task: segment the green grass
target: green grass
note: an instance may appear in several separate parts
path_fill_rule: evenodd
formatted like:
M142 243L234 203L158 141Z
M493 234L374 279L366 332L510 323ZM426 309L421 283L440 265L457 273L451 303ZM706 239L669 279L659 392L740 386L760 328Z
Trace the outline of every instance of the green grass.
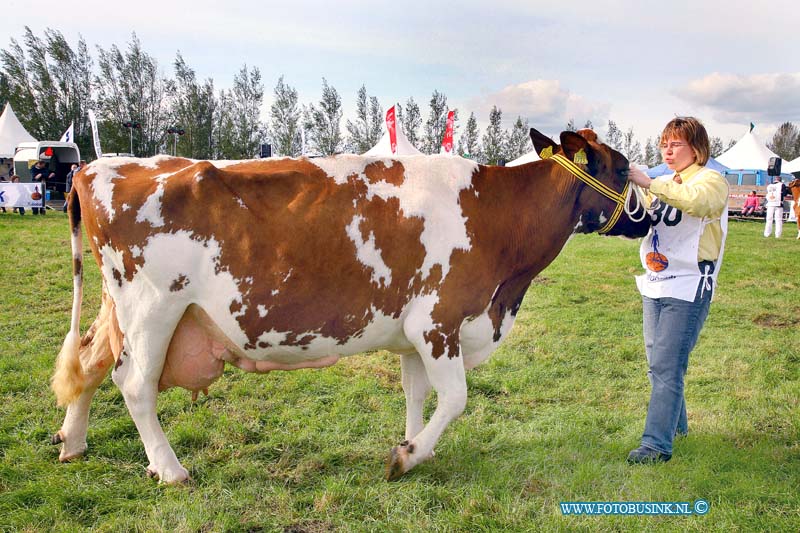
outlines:
M64 417L48 387L53 361L68 327L72 292L68 226L64 214L51 212L45 217L0 216L0 531L440 531L799 531L800 527L800 357L795 334L800 318L800 293L794 269L800 246L790 225L783 240L762 238L760 223L732 222L718 294L690 364L686 386L691 435L677 441L672 462L649 467L629 467L624 460L628 451L639 444L649 393L641 336L641 304L632 276L639 270L637 242L577 235L530 289L510 338L485 364L468 374L470 396L466 412L442 435L435 458L394 483L383 482L384 458L403 435L404 409L398 357L385 352L349 358L331 368L255 375L229 368L207 396L192 405L189 392L174 389L159 396L159 417L177 454L194 478L188 486L162 486L145 477L146 458L139 437L115 385L106 379L93 402L86 458L70 464L58 464L58 448L48 443ZM701 498L711 503L706 516L561 516L559 501L692 501ZM82 324L87 328L99 306L99 273L88 255Z

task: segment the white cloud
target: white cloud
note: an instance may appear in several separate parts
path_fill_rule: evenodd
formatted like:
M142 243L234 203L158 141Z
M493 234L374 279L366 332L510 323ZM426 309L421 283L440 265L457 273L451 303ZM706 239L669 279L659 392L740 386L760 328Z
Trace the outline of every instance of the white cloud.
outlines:
M708 108L716 120L725 123L745 123L749 122L777 124L787 121L800 121L800 73L782 73L743 75L725 74L715 72L704 77L690 81L685 88L673 90L674 94L695 105Z
M605 123L610 109L609 104L589 100L562 87L560 81L537 79L505 87L499 91L473 98L467 102L469 109L474 111L479 121L486 121L493 104L502 110L504 125L509 126L518 116L528 120L531 126L545 133L557 133L562 131L570 119L574 119L575 124L580 127L588 120L592 121L596 128Z

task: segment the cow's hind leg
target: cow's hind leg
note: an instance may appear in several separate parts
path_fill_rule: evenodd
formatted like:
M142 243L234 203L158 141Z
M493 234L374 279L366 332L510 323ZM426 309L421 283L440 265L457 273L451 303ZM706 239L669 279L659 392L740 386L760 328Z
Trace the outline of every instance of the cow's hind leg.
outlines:
M95 392L107 374L114 360L111 337L117 329L112 306L104 299L100 313L77 347L64 346L52 382L52 386L60 405L67 405L67 412L61 428L52 438L52 444L62 444L59 457L60 462L66 462L83 455L87 448L86 440L90 405Z
M435 337L446 338L447 345L457 345L458 329L451 333L449 338L445 332L427 330L424 324L430 324L430 315L426 314L420 317L409 316L404 325L406 336L416 347L425 370L430 384L437 393L437 406L427 425L415 436L392 449L387 468L386 476L388 480L396 479L416 465L432 456L435 445L446 427L464 411L467 399L467 391L464 366L459 347L458 353L448 354L447 350L435 359L433 355L433 345L426 340L426 334L431 334Z
M424 403L431 389L425 368L419 353L401 354L401 364L402 386L404 390L406 401L406 422L405 439L409 441L422 431L424 426L423 413Z
M142 318L126 328L125 346L119 362L112 374L112 378L120 390L143 443L149 462L147 469L148 475L166 483L177 483L187 480L189 476L188 471L180 464L165 435L157 417L156 406L159 379L163 368L170 339L179 320L183 313L170 310L148 310L141 313ZM146 319L148 317L158 317L158 321Z

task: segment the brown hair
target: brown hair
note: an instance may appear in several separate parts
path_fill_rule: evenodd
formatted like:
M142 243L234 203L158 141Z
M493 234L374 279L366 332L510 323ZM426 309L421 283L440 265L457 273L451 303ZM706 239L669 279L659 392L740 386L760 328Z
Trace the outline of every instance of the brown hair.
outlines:
M686 141L690 145L696 156L696 162L700 165L705 165L709 159L710 153L710 145L708 135L705 128L699 120L693 117L676 117L666 125L661 135L660 142L665 143L671 138L679 138Z

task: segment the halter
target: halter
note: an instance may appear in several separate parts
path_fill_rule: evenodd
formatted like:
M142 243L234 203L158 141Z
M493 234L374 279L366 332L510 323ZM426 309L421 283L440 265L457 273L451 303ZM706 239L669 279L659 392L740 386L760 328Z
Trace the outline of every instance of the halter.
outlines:
M643 194L637 186L630 187L630 181L626 183L621 193L616 192L594 177L589 174L569 159L560 154L555 154L548 158L553 160L567 170L575 177L602 195L616 203L616 206L610 218L604 226L598 230L598 234L604 234L609 232L618 221L623 211L624 210L632 222L639 222L644 218L645 214L644 209L641 217L637 219L632 219L632 214L636 212L643 203L642 200ZM637 201L637 207L630 211L627 206L629 199L635 190Z

